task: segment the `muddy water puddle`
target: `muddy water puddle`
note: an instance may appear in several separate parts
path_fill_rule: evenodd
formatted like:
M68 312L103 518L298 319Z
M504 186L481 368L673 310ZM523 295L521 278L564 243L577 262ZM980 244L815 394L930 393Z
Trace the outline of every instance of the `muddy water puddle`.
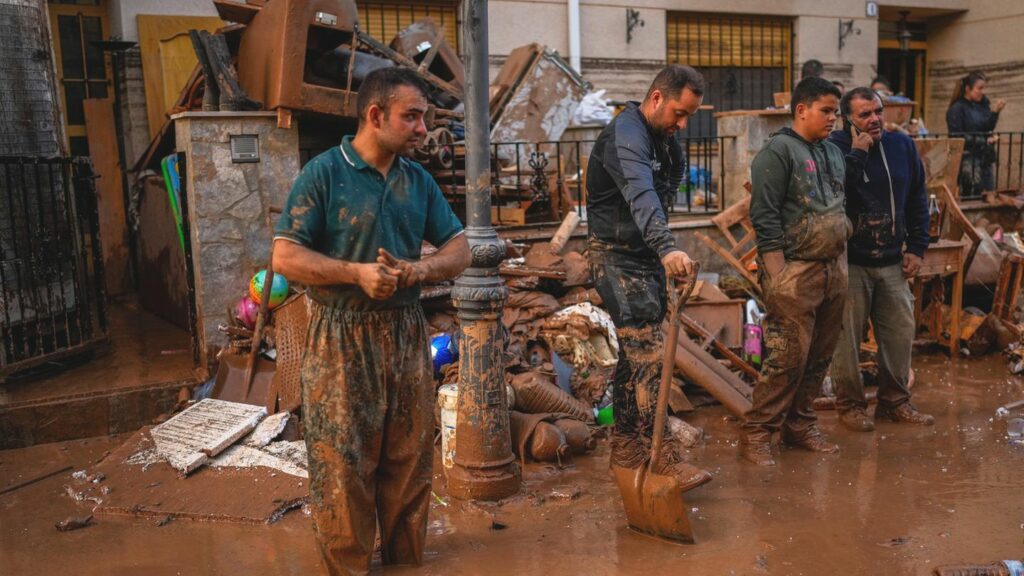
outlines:
M780 574L929 574L934 566L1024 557L1024 448L1008 439L1005 422L994 417L996 407L1024 397L1024 382L1008 374L1003 357L951 362L941 356L916 356L915 405L937 417L933 428L881 423L874 433L853 433L839 427L833 412L819 412L823 430L842 447L837 456L782 449L776 468L766 470L741 462L737 455L737 424L722 407L701 408L687 420L705 429L709 437L691 453L695 462L715 473L715 481L686 495L697 544L686 546L661 543L626 530L617 490L607 470L607 441L591 456L577 457L574 468L528 465L521 493L500 506L460 502L447 496L437 456L435 490L428 530L426 564L418 569L392 568L384 573L444 575L507 574ZM63 475L0 496L0 564L3 574L317 574L319 566L310 519L299 510L268 527L175 520L160 526L151 519L97 517L93 525L71 532L57 532L53 523L89 510L62 494ZM70 463L78 466L118 444L100 439L0 452L0 486L7 486L11 478Z

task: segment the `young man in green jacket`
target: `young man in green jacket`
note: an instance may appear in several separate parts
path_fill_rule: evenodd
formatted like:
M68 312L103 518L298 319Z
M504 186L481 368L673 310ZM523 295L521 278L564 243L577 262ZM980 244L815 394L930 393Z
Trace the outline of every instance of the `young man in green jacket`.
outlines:
M757 465L774 465L771 449L772 434L781 431L785 444L817 452L836 452L839 447L822 438L811 403L819 391L838 339L847 290L846 244L850 229L844 209L844 156L837 147L826 140L833 128L839 108L840 93L832 83L821 78L805 78L796 86L792 98L793 128L784 128L773 135L755 158L750 172L753 186L750 215L757 237L763 294L767 312L764 322L766 356L762 377L755 387L752 406L744 417L742 455Z

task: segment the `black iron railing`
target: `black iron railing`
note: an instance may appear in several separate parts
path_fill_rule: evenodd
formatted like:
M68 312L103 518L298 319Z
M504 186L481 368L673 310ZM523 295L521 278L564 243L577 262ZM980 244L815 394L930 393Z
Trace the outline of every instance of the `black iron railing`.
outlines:
M106 337L107 321L95 178L91 162L85 158L0 157L0 325L3 339L0 343L0 376L52 360L57 357L82 350Z
M964 138L966 142L959 175L960 197L964 199L979 198L983 192L999 190L1024 191L1024 132L973 133L930 133L926 135L914 135L918 138Z
M558 215L573 209L583 214L586 204L586 166L595 140L553 142L492 142L492 216L497 226L552 223L560 220ZM726 137L708 138L680 138L684 153L685 168L682 182L670 210L674 213L700 213L715 212L721 209L720 202L724 173L724 160L721 153ZM460 162L460 144L439 144L427 163L430 170L458 214L464 205L465 175Z

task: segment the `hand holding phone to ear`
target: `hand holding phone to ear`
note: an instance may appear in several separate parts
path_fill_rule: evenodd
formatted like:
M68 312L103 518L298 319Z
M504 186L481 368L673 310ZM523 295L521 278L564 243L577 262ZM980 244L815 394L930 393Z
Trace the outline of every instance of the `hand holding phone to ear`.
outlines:
M849 123L852 139L852 147L861 150L865 152L869 151L874 142L870 134L867 132L861 130L848 119L847 118L848 125Z

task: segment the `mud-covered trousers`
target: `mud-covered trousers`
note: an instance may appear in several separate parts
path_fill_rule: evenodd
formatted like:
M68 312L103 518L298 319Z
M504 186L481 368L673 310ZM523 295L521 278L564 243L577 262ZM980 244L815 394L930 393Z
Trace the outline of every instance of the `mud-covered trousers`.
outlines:
M763 326L765 358L762 374L754 389L751 409L745 414L743 430L747 442L770 442L773 433L784 431L784 437L797 441L818 433L812 401L820 392L822 383L832 358L844 317L844 308L847 292L847 257L843 255L828 261L790 260L775 278L761 277L766 310Z
M664 346L661 324L666 314L666 276L660 262L635 259L592 249L590 253L590 271L595 287L616 328L619 350L618 360L613 379L613 410L615 423L611 440L611 464L635 469L644 464L649 458ZM672 435L666 435L667 445L672 443Z
M383 564L420 564L423 554L432 478L433 396L425 319L420 305L384 311L359 312L313 304L302 367L303 423L309 461L311 507L321 555L330 575L367 573L374 552L375 536L379 522Z
M911 395L908 384L915 327L913 307L913 294L899 264L883 267L849 266L849 290L842 331L834 354L831 375L836 395L836 408L841 413L856 409L866 410L868 406L859 369L859 350L870 318L878 348L878 402L880 407L891 409L910 401Z

